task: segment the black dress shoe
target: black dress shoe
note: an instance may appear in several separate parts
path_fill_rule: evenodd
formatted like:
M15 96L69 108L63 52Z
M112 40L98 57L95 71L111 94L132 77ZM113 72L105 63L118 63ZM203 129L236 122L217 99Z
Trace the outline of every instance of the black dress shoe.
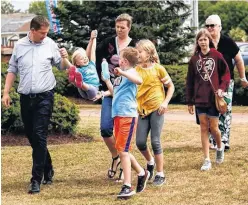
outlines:
M40 183L38 181L34 180L33 180L30 185L28 193L31 194L35 194L40 192Z
M42 183L45 185L48 184L52 184L53 180L52 179L54 175L54 171L55 170L51 169L46 173L44 173L44 179Z

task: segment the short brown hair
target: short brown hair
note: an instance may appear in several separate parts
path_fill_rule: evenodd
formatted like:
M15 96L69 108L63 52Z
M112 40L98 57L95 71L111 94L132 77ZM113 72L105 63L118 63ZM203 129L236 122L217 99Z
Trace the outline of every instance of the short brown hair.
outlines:
M124 13L120 15L116 18L115 23L121 21L127 21L127 25L130 29L131 28L132 22L132 16L128 15L130 14Z
M130 65L130 66L134 67L138 62L138 59L139 55L138 50L132 47L128 47L124 49L121 52L122 57L128 60L128 61Z
M49 22L47 18L43 16L39 15L37 16L35 16L31 21L30 25L30 29L32 29L39 30L42 26L47 27L49 27Z

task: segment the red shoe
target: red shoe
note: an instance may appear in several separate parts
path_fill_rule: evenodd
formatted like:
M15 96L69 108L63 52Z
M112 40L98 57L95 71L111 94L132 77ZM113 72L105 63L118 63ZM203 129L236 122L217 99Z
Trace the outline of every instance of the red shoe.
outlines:
M69 77L68 78L69 82L74 83L75 82L75 78L76 68L75 66L70 66L69 69Z
M75 72L75 83L76 87L81 88L82 88L83 80L82 74L79 72Z

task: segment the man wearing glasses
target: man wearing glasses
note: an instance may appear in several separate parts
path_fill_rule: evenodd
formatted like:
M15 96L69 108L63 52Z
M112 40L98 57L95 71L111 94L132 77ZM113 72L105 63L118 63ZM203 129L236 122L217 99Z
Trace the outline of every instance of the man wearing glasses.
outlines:
M219 127L221 131L222 136L222 140L225 144L225 150L228 150L230 148L229 143L230 133L231 121L232 117L231 113L232 105L232 101L234 82L234 66L232 62L233 58L237 67L241 83L243 88L247 88L248 87L248 83L245 74L245 68L244 64L239 48L233 40L229 37L222 34L221 33L221 20L219 16L217 15L211 15L206 19L205 24L205 26L208 30L212 36L215 47L223 56L227 63L229 67L231 75L231 79L230 84L227 90L228 98L227 102L228 106L228 110L225 114L221 114L219 118ZM212 136L211 135L210 140L214 143L212 144L216 144Z

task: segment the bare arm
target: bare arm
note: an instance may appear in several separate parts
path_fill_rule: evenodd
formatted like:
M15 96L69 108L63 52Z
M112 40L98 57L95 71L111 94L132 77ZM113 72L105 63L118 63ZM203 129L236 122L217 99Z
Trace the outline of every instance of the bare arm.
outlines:
M167 110L168 109L168 105L173 95L175 88L173 83L170 79L169 81L167 80L168 81L164 83L164 86L168 88L167 93L167 94L164 101L163 102L160 106L158 110L158 114L160 115L164 114Z
M112 95L113 96L113 86L111 82L110 79L106 80L105 82L108 88L108 91L109 91L110 95ZM104 96L106 96L105 94ZM107 91L106 92L107 92ZM107 94L107 93L106 93Z
M172 81L171 80L168 84L164 84L164 86L168 88L166 97L163 103L169 104L170 101L172 97L175 90L175 89L174 85Z
M236 55L234 59L236 64L236 66L238 70L239 75L241 80L241 84L243 88L244 88L248 87L248 82L245 75L245 68L244 64L240 51L239 51L237 55Z
M5 85L3 93L2 101L4 105L4 106L9 107L10 107L10 105L11 99L9 95L10 89L11 89L16 78L16 74L12 73L8 73L6 77Z
M91 33L90 41L89 42L86 49L86 53L89 59L94 62L96 61L96 44L97 30L93 30Z
M68 58L68 54L65 48L61 48L59 51L62 58L61 60L60 67L62 69L66 69L70 66L72 65L67 58Z
M139 75L135 69L130 69L126 71L121 70L121 68L117 67L116 67L114 71L115 73L115 74L124 76L125 77L131 81L132 82L138 85L142 84L143 82L142 78Z

